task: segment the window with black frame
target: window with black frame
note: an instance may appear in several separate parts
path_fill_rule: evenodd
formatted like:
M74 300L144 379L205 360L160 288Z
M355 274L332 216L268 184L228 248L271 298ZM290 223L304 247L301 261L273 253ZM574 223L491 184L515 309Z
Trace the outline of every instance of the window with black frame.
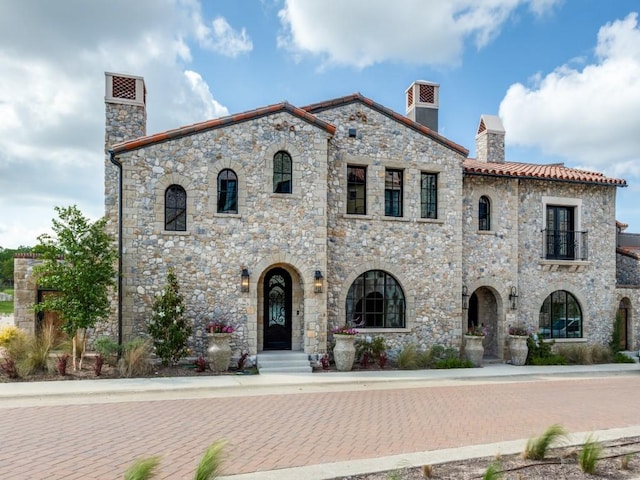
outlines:
M478 207L478 229L482 231L491 231L491 204L489 198L486 196L481 196L479 200Z
M370 270L358 276L349 288L346 301L346 314L347 324L359 328L405 328L405 295L400 285L393 276L382 270Z
M351 166L347 166L347 214L366 215L366 175L367 169L363 166Z
M569 292L564 290L559 290L550 294L544 301L539 313L539 325L538 334L543 338L557 339L562 338L582 338L583 334L583 322L581 309L576 297Z
M580 234L574 230L574 207L560 206L547 206L546 243L546 258L551 259L556 259L571 260L576 258L576 254L577 236Z
M273 193L292 193L292 161L291 157L287 152L279 151L274 155L273 164Z
M387 169L385 172L385 216L399 217L403 217L403 171L395 169Z
M176 185L170 185L165 192L165 230L170 231L186 231L187 195L183 187Z
M421 218L436 219L437 217L437 174L433 173L421 172Z
M233 170L225 169L219 173L217 181L218 192L217 205L217 213L238 213L238 181L237 176Z

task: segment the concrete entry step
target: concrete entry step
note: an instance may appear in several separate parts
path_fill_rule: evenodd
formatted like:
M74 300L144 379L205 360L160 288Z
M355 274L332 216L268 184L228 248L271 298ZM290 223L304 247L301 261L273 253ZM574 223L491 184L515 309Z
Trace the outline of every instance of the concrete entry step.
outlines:
M289 373L312 372L312 368L307 354L300 351L264 351L257 354L257 362L259 373Z

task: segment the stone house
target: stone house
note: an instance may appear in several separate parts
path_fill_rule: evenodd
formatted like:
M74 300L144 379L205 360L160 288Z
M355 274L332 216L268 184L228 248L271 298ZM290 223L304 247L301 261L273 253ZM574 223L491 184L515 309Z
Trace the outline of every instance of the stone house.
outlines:
M206 342L206 324L218 317L235 325L234 351L258 354L271 350L297 351L312 359L328 351L332 328L347 323L372 336L383 335L392 351L412 342L423 348L439 343L460 348L464 332L473 327L486 329L485 353L503 360L509 325L523 324L558 342L609 342L616 311L625 309L625 348L638 349L640 332L638 258L633 256L628 269L616 244L615 189L626 186L626 181L559 165L539 165L504 161L505 131L498 116L482 115L476 135L477 159L468 159L468 150L438 134L439 85L417 80L405 92L406 116L395 112L357 93L300 108L286 102L146 136L146 87L141 77L106 73L105 209L120 252L120 287L114 295L114 315L98 332L125 339L145 334L154 296L163 289L168 268L174 267L194 326L192 348L202 352ZM28 258L16 258L18 275L28 291ZM636 271L629 284L618 286L626 277L619 269ZM22 320L33 325L33 315Z

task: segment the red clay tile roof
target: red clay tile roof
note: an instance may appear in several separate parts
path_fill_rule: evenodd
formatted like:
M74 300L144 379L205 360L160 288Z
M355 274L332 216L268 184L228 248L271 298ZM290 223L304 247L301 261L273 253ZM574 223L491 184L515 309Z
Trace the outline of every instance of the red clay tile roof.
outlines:
M407 117L396 112L358 93L355 93L350 95L302 107L303 110L311 113L315 113L351 103L358 102L362 103L375 110L431 138L441 144L461 154L466 157L469 153L469 150L455 143L440 135L435 131L418 123L413 121Z
M322 120L308 112L292 105L287 102L280 103L233 115L210 120L147 136L120 143L112 146L112 150L115 154L137 149L142 147L161 142L204 131L258 118L264 116L285 111L313 125L325 130L332 135L335 135L336 127Z
M511 162L498 163L488 162L483 162L472 159L465 159L463 165L465 174L512 177L534 179L541 179L580 183L603 184L623 187L627 186L626 180L607 177L600 173L566 167L560 164L552 164L548 165Z
M635 259L640 260L640 247L621 246L616 248L616 252L621 254Z
M616 227L621 230L621 231L626 229L627 227L628 229L628 224L621 222L616 220Z

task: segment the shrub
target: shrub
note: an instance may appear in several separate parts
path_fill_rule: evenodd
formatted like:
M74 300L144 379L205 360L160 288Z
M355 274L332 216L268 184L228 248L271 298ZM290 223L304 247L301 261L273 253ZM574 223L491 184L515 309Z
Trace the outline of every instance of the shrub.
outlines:
M179 360L185 357L188 353L187 342L192 330L191 323L183 317L185 309L183 297L179 291L179 286L174 269L169 269L167 276L167 284L162 294L155 299L152 309L152 317L148 324L148 331L152 338L155 350L163 365L177 364Z
M564 356L555 354L548 357L534 358L530 364L538 366L551 365L566 365L567 362Z
M59 375L64 376L66 375L67 365L68 367L68 362L70 357L68 353L65 353L61 356L57 356L57 365L56 363L57 370Z
M13 339L19 336L24 338L26 335L24 331L13 325L6 325L0 328L0 347L4 347Z
M482 479L485 480L498 480L502 477L501 466L499 462L493 461L489 466L484 473Z
M204 372L206 368L207 363L204 357L203 356L199 356L194 362L196 372Z
M591 347L591 354L593 362L597 364L606 363L611 363L614 359L614 355L610 349L603 345L597 344L592 344Z
M149 458L136 460L126 471L124 477L125 480L147 480L152 478L156 475L156 470L160 462L160 457L151 457Z
M103 336L96 339L93 347L97 354L103 358L109 365L115 366L117 363L117 357L120 351L120 347L118 343L105 336Z
M152 367L150 360L151 348L150 342L139 338L126 343L123 347L123 353L118 365L118 369L121 375L125 377L129 377L147 374L151 371Z
M526 364L533 365L537 365L554 364L552 363L536 363L536 359L549 358L553 356L552 349L555 343L555 340L544 340L537 335L532 334L531 333L527 339L528 353Z
M370 337L364 337L366 338L356 340L355 344L356 350L356 356L363 367L367 369L371 362L376 361L383 369L386 362L386 343L384 337L379 336L373 339ZM385 357L382 361L381 357Z
M194 480L213 480L217 478L220 472L220 468L222 463L222 451L226 442L222 441L217 441L208 447L200 461L194 476Z
M408 344L398 353L397 360L398 368L405 370L410 370L419 368L418 361L418 353L417 348L415 344Z
M594 474L599 457L603 447L594 439L592 435L589 435L584 444L582 449L578 455L578 462L582 471L588 474Z
M544 459L547 451L551 445L557 442L566 435L566 430L560 424L554 424L547 428L540 437L534 438L530 438L527 442L523 456L524 459L540 460Z
M614 320L611 339L609 343L609 347L612 353L615 354L621 350L620 343L621 345L621 337L622 333L621 331L622 323L622 319L619 312L617 312Z
M473 368L474 366L472 361L468 360L462 360L456 357L454 358L448 358L437 360L432 368L439 369L466 368Z
M616 352L613 359L614 363L635 363L634 359L628 356L621 352Z
M55 327L52 323L48 323L42 326L42 331L38 335L28 338L26 344L26 348L22 357L17 359L17 366L20 376L25 377L39 371L46 371L49 366L49 354L55 345L56 335Z
M94 364L93 368L95 376L101 376L101 373L104 362L104 358L101 354L97 354L94 360Z

